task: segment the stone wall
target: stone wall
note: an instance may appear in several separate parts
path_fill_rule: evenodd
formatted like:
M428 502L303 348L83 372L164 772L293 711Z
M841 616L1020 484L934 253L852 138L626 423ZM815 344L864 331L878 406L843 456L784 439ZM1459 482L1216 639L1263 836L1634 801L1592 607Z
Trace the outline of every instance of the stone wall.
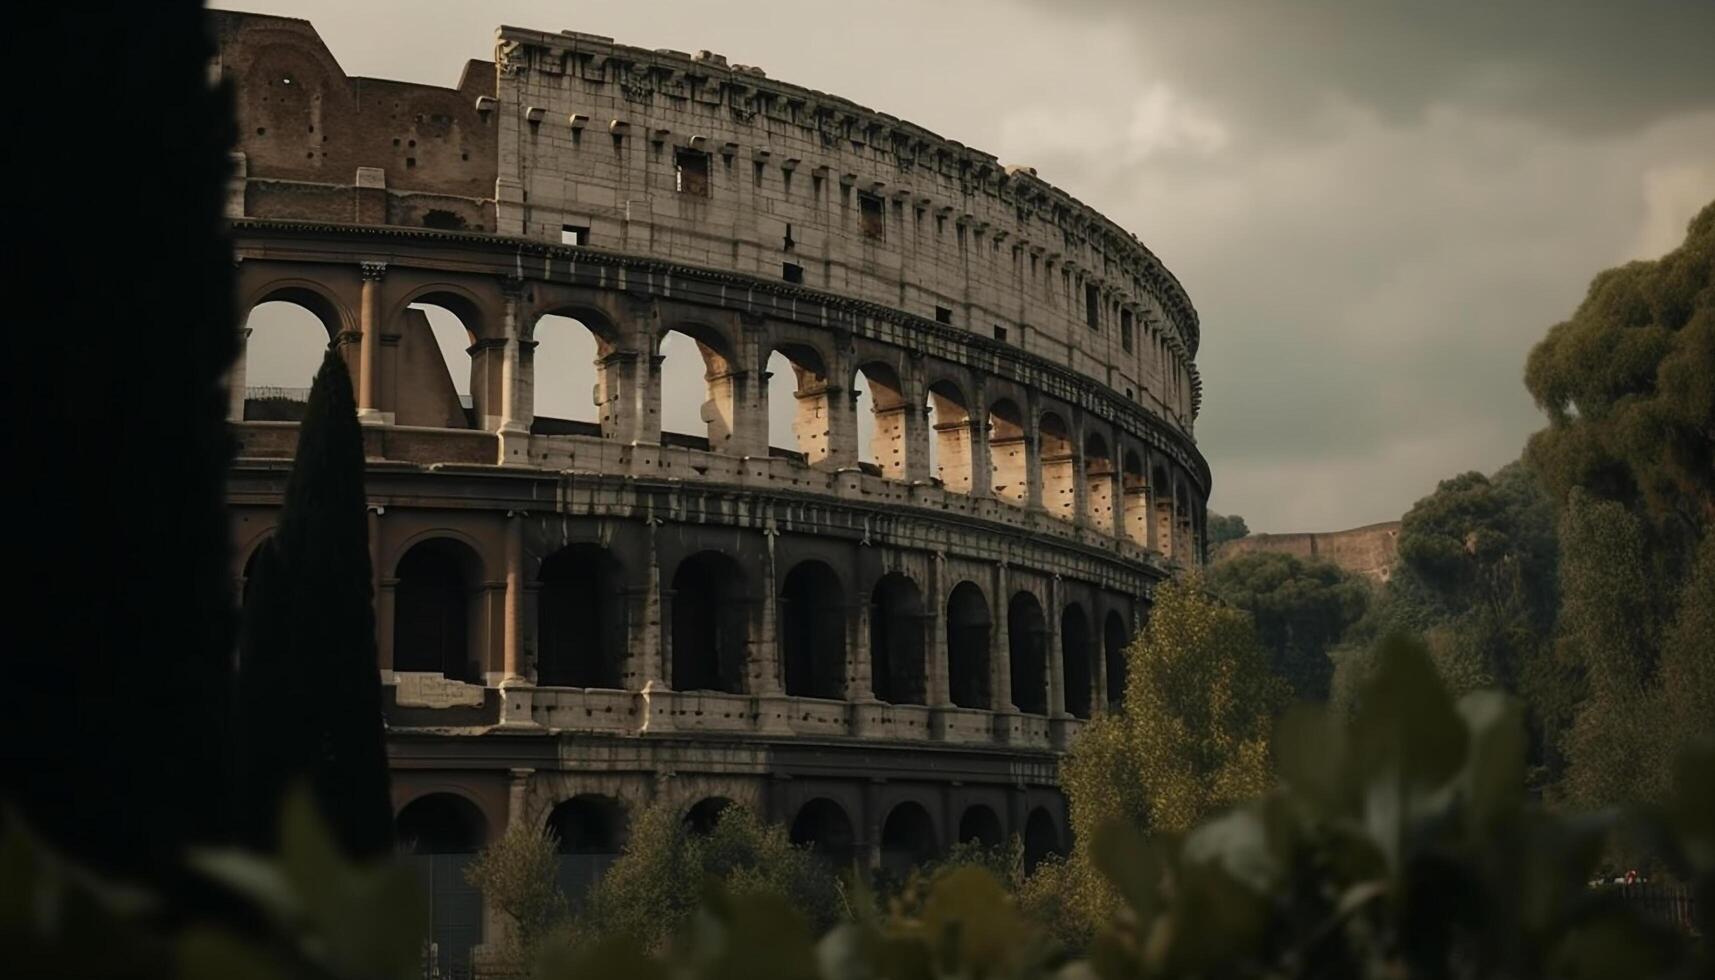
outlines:
M1217 548L1213 558L1216 563L1243 555L1267 552L1289 554L1304 558L1322 558L1348 571L1385 583L1390 577L1398 555L1397 541L1401 522L1391 521L1342 531L1270 534L1256 534L1224 543Z

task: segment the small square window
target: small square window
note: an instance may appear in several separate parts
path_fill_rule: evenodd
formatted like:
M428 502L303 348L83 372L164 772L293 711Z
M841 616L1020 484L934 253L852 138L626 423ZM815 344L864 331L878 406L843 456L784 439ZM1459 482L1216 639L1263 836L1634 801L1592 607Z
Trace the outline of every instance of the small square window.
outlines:
M589 244L590 229L586 226L568 225L562 225L561 244L584 246Z
M885 217L884 207L881 198L867 193L859 193L860 225L862 233L865 237L879 240L885 237L884 229Z
M1133 350L1133 314L1129 309L1121 308L1120 315L1121 336L1122 346L1125 351L1129 352Z
M708 197L710 184L709 155L695 150L677 149L675 154L676 191L692 196Z
M952 310L949 308L938 306L935 309L935 318L938 323L945 324L952 324Z
M993 329L993 336L996 341L1006 342L1008 333L1006 327L996 324Z
M1100 295L1098 287L1091 282L1085 285L1086 309L1087 324L1091 330L1099 329Z
M782 275L785 282L795 284L802 284L804 280L803 277L803 269L800 264L789 262L784 262L782 266Z

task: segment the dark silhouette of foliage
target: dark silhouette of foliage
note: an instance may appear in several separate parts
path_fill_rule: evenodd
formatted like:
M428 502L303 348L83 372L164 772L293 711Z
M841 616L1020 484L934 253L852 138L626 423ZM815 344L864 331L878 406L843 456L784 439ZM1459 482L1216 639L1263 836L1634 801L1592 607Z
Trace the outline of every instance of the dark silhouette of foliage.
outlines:
M185 845L225 838L229 820L224 774L233 627L225 474L231 455L223 377L237 349L232 314L233 263L220 222L232 129L228 92L208 83L210 52L199 3L173 0L152 4L46 5L19 10L10 26L18 78L55 78L53 97L18 99L11 124L36 173L54 185L13 195L9 225L23 240L7 248L8 280L17 286L13 318L20 368L7 376L8 458L19 468L5 484L9 556L21 576L7 592L6 680L0 687L0 793L8 807L78 861L116 875L160 882L177 875ZM100 70L72 70L48 38L76 39L77 63ZM86 113L70 107L101 107L98 138ZM42 314L23 316L26 294Z
M1340 642L1346 631L1365 613L1373 593L1369 583L1324 560L1298 558L1290 554L1260 553L1238 556L1215 565L1208 573L1208 586L1219 598L1253 615L1258 640L1268 652L1274 674L1288 684L1296 698L1320 701L1327 699L1334 666L1327 653Z
M239 667L242 809L246 837L253 846L266 849L275 846L274 820L289 785L306 779L343 848L355 856L385 853L392 843L392 826L373 615L373 585L368 546L363 449L348 369L330 348L313 383L277 531L259 555L245 604Z
M1207 516L1207 531L1210 549L1212 549L1228 541L1240 539L1249 535L1250 531L1243 517L1238 515L1222 515L1211 512Z

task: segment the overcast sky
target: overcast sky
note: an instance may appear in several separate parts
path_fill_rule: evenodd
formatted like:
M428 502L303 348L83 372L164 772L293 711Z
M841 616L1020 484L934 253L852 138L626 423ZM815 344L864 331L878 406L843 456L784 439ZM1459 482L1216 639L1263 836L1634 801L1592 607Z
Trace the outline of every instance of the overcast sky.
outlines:
M490 58L498 24L604 34L636 46L715 51L786 81L833 92L1024 165L1136 232L1184 283L1201 314L1204 403L1195 434L1214 471L1213 510L1244 515L1254 531L1329 530L1396 518L1444 476L1508 463L1542 421L1519 380L1530 344L1577 306L1593 273L1630 259L1655 257L1678 243L1691 216L1715 196L1715 3L1641 0L1490 3L1263 2L1123 3L1087 0L867 0L863 3L591 0L575 3L370 0L252 0L214 5L310 18L348 73L452 86L467 58Z

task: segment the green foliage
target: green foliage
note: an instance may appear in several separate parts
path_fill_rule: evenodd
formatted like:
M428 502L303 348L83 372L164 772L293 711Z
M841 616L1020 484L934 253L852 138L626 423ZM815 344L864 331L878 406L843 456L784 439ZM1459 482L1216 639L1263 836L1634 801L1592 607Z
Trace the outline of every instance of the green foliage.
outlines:
M615 936L629 936L649 948L659 948L691 922L712 882L720 882L727 897L736 900L758 895L778 896L819 930L831 925L840 914L841 904L836 877L808 849L791 843L783 827L763 822L748 809L737 805L726 807L707 834L692 832L674 809L659 804L644 809L633 822L624 853L592 889L573 928L574 942L582 946Z
M1249 615L1205 594L1200 578L1193 576L1158 588L1147 628L1129 649L1124 712L1097 719L1083 730L1062 765L1062 784L1068 798L1077 846L1066 868L1043 872L1061 879L1070 892L1050 897L1045 879L1032 891L1036 901L1068 911L1055 932L1071 940L1087 933L1112 908L1113 894L1090 870L1088 848L1096 827L1113 822L1153 832L1181 832L1212 811L1264 791L1268 785L1268 739L1274 711L1284 700L1283 686L1270 672L1267 657L1258 642Z
M1550 419L1550 426L1532 437L1526 455L1558 501L1566 502L1575 487L1622 504L1647 519L1651 537L1677 561L1715 520L1715 315L1715 203L1694 217L1683 246L1654 262L1634 262L1598 275L1573 318L1555 326L1529 355L1524 382Z
M1238 515L1222 515L1211 512L1207 516L1207 531L1210 547L1212 548L1228 541L1240 539L1249 535L1250 531L1243 517Z
M1334 665L1327 654L1367 609L1372 591L1368 583L1328 562L1278 553L1261 552L1238 556L1215 565L1208 574L1209 589L1226 602L1252 615L1259 641L1269 652L1273 670L1299 699L1326 701Z
M481 892L486 906L506 914L514 932L507 938L508 960L524 963L533 961L538 945L555 930L564 926L570 910L558 884L559 840L547 827L527 821L514 819L501 835L483 849L465 871L465 879Z
M383 854L391 845L392 826L375 637L362 444L348 369L330 348L313 383L277 532L258 555L245 601L239 663L241 816L247 841L260 850L275 845L273 821L287 785L306 778L347 852L362 856Z

